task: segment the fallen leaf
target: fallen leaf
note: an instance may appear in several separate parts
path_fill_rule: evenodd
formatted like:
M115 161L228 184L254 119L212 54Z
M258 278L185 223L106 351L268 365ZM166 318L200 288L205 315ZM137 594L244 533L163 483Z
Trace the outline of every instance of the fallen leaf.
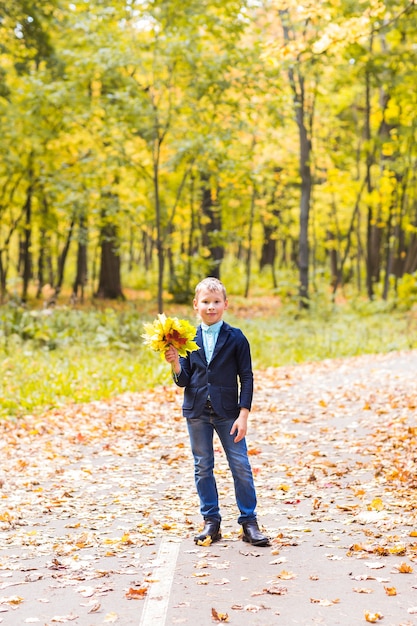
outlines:
M6 597L0 598L0 604L9 604L13 606L16 606L22 603L24 600L22 597L18 596L8 596L10 597Z
M263 589L264 592L269 594L276 595L285 595L288 591L287 587L283 586L279 586L274 584L269 587Z
M227 613L220 613L214 608L211 609L212 617L213 619L218 622L229 622L229 617Z
M329 600L327 599L320 599L310 598L310 602L314 604L318 604L322 606L332 606L332 605L340 603L340 599Z
M282 570L278 575L277 573L277 578L284 580L290 580L296 578L296 576L293 572L285 571L287 570Z
M400 573L412 573L413 571L413 567L408 564L404 562L401 563L395 566L395 569Z
M212 539L210 535L206 535L208 536L203 540L199 540L197 541L197 545L207 547L211 545L212 543Z
M264 605L258 605L248 604L243 607L243 610L246 610L244 611L255 613L259 612L261 610L265 610L269 607L265 607Z
M146 595L148 591L148 587L142 587L137 589L131 588L126 592L125 597L130 600L133 599L143 599Z
M378 497L376 498L374 498L368 506L368 510L372 510L381 511L384 509L384 505L382 499Z
M383 619L383 615L379 613L372 613L369 611L365 611L364 614L366 622L375 623L380 620Z

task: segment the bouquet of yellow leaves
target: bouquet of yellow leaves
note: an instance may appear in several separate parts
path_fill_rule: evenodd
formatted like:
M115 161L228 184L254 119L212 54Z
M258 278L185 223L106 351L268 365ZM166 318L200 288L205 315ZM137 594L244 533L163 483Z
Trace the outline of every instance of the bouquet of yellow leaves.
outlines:
M177 349L180 356L185 357L188 352L192 352L199 349L199 346L195 343L194 338L196 334L196 329L192 324L185 320L179 320L177 317L171 318L162 313L151 323L145 323L143 325L145 332L142 336L145 344L155 351L161 353L162 359L167 349L172 346Z

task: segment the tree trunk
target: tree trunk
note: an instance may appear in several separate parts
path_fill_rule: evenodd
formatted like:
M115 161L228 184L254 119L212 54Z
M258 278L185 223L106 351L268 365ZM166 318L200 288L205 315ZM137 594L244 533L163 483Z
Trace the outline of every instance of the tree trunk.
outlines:
M330 264L331 279L331 283L333 294L335 294L337 288L338 280L338 259L339 255L337 247L337 240L333 231L327 228L326 235Z
M275 264L276 256L276 246L277 242L274 236L275 234L275 228L267 224L263 224L263 241L261 250L261 254L259 263L259 267L262 271L268 264L272 266Z
M300 212L300 222L299 239L300 243L299 252L299 273L300 285L299 292L301 308L308 308L309 288L309 238L308 234L309 226L309 218L312 182L310 162L311 150L311 141L308 135L304 119L304 93L303 78L300 76L300 83L302 87L302 96L300 99L299 105L296 109L296 117L299 130L300 150L300 165L301 187Z
M203 214L207 221L202 226L202 242L203 246L208 248L210 252L210 258L207 270L207 274L220 279L220 268L224 255L224 247L218 242L218 237L221 232L222 226L220 210L213 199L212 192L210 185L210 179L208 175L202 175L202 195L201 206Z
M5 268L3 264L3 259L2 250L0 250L0 304L3 304L4 302L5 297L6 293L6 283L7 279L6 272Z
M56 282L54 286L54 297L57 297L61 291L64 278L65 266L71 242L72 238L73 231L75 223L75 214L73 214L70 225L68 231L66 240L62 251L60 255L59 254L57 273L57 278Z
M195 196L195 178L192 173L190 181L190 226L188 238L187 261L186 273L185 280L185 285L187 292L191 291L192 263L193 254L194 248L194 236L196 224Z
M80 301L84 302L84 289L87 282L88 271L87 260L87 251L88 231L85 216L82 214L79 221L79 229L76 272L76 275L73 286L73 298L77 299L80 291Z
M159 144L155 150L158 153L154 157L153 179L154 187L154 200L155 206L156 228L157 234L156 239L157 259L158 267L157 280L158 286L157 291L158 309L159 313L163 312L164 305L163 300L163 287L164 265L163 224L162 223L161 208L159 192L159 154L160 144L158 140L154 142Z
M23 206L20 213L10 226L9 231L4 240L3 246L0 250L0 279L1 301L2 304L7 291L7 277L9 264L10 252L9 250L12 237L22 219L25 215L25 206ZM20 242L19 244L19 255L20 253ZM20 255L19 257L18 263L20 263ZM18 269L21 267L18 264Z
M118 229L115 221L118 207L118 196L110 191L103 196L102 222L100 238L100 259L99 282L95 297L103 299L124 299L121 282L121 266Z
M404 273L413 274L417 269L417 237L415 233L413 233L409 242L407 250L407 253L404 266Z
M297 71L291 65L288 71L289 80L293 95L295 117L299 133L299 169L301 180L299 243L299 255L298 259L299 273L299 308L308 308L309 288L309 220L312 186L311 164L312 138L312 125L314 110L313 104L309 113L308 126L306 122L307 110L305 99L305 78L302 72L301 63L297 62ZM288 14L286 10L280 11L283 28L284 39L287 43L291 41Z
M101 250L100 261L99 284L95 297L102 299L124 299L121 283L121 268L119 251L118 246L119 242L116 224L108 223L103 225L101 233Z
M244 293L246 299L249 294L250 285L251 269L252 247L253 226L254 222L255 208L256 193L257 193L255 184L253 182L252 191L251 202L249 223L248 236L248 248L246 268L246 276L245 295Z
M377 252L373 208L371 204L368 204L367 225L367 249L366 278L367 292L370 300L374 299L374 287L376 263ZM369 196L373 188L371 174L371 168L374 161L370 145L371 137L371 95L370 72L367 68L365 79L365 139L367 143L366 170L366 187ZM371 35L370 44L370 53L372 53L373 45L373 38Z
M383 291L382 297L384 300L388 300L389 284L389 279L391 272L392 268L393 256L393 250L391 241L391 237L393 217L394 207L390 205L388 222L387 227L386 257L385 271Z
M37 299L41 298L42 290L45 284L44 272L45 266L45 252L47 241L46 231L43 227L40 232L39 242L39 246L38 267L38 286L36 296Z
M22 301L26 303L28 294L29 283L32 276L31 236L32 232L31 218L32 208L33 182L31 180L27 192L25 206L25 215L24 234L21 243L22 276L23 281L22 292ZM29 173L31 179L32 179L32 172Z

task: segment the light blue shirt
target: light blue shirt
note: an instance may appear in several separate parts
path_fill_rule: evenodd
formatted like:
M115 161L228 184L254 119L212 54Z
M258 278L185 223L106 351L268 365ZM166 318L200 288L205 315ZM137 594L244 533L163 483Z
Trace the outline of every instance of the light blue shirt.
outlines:
M211 361L214 350L223 321L224 320L220 320L220 321L210 326L209 326L203 322L201 323L203 342L207 363Z

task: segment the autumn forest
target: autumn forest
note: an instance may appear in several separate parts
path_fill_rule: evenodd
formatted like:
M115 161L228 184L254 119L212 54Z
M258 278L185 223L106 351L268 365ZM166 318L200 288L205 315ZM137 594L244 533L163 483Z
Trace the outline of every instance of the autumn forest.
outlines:
M410 624L417 612L416 384L417 346L417 0L0 0L0 551L0 623L154 624L336 624L385 623ZM222 541L196 544L193 538L201 531L187 426L183 416L183 390L174 384L171 367L148 338L157 313L180 317L189 341L195 334L192 300L195 284L207 274L222 278L230 297L225 320L242 329L249 342L255 391L246 441L257 489L259 522L271 548L243 543L227 458L216 440L214 452L222 511Z
M209 274L222 277L226 267L239 283L241 294L247 296L260 276L274 294L284 273L301 306L308 306L313 279L320 278L334 294L346 286L370 299L394 297L400 287L417 292L416 47L417 20L415 0L332 0L300 3L293 0L103 0L0 0L0 282L2 303L15 293L25 303L30 292L40 299L46 284L56 297L65 288L81 301L87 292L98 298L123 299L125 285L152 289L161 312L166 292L177 302L187 302L196 280Z

